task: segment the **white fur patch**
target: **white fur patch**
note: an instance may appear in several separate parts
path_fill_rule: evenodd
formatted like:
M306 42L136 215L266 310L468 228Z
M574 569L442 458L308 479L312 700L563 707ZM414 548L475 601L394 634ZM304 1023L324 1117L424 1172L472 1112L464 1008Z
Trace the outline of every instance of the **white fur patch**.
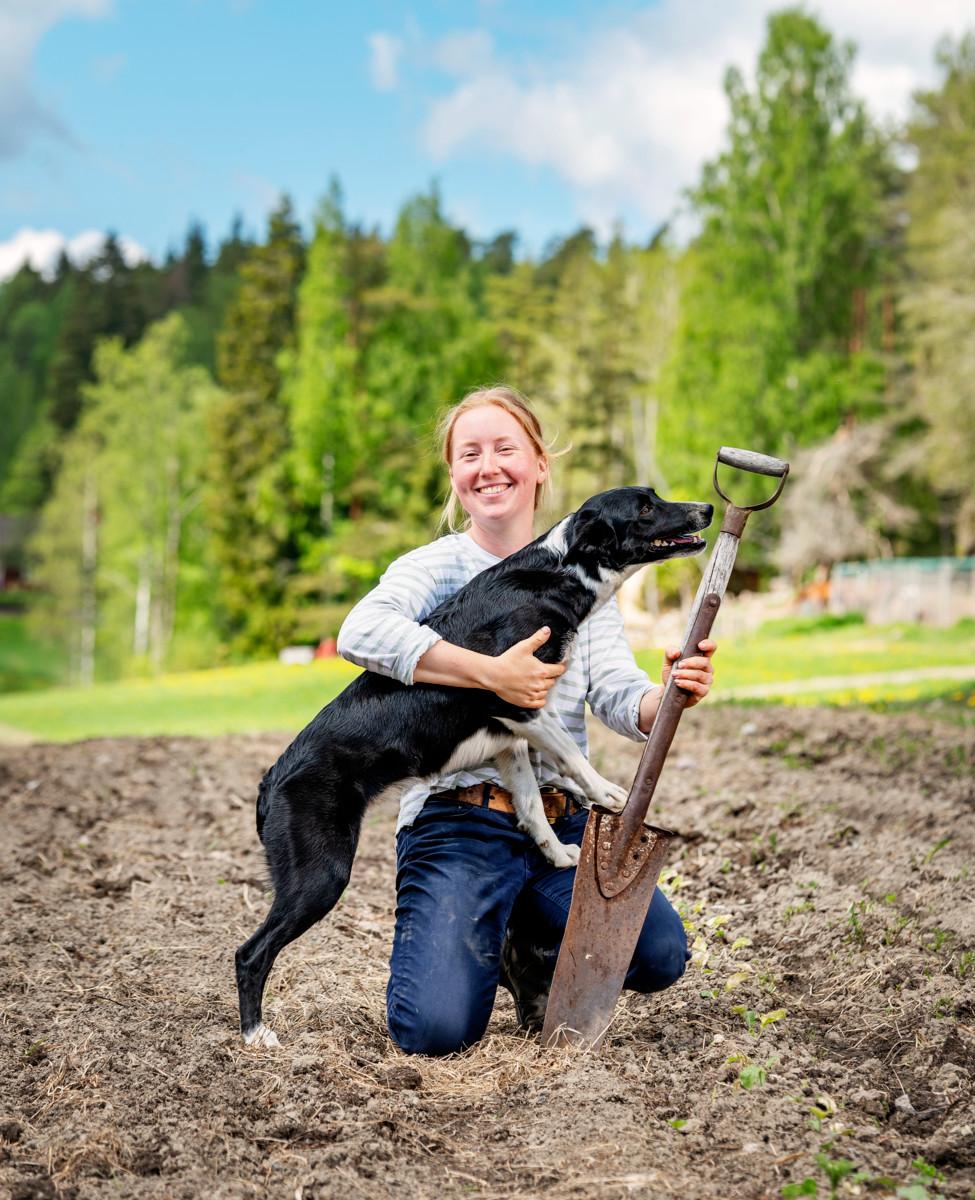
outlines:
M395 782L387 786L382 792L377 795L372 803L389 800L392 801L398 801L411 787L420 782L419 777L413 776L408 776L400 780Z
M583 585L590 590L598 593L599 589L599 583L586 573L581 564L574 563L565 568L574 573Z
M571 517L564 518L551 529L540 545L544 548L561 557L567 552L566 528Z
M249 1032L242 1036L246 1045L264 1048L276 1048L281 1045L276 1034L262 1022Z
M499 749L510 747L512 738L507 735L492 733L486 730L481 730L459 744L454 750L447 761L436 774L445 774L481 766L489 759L493 758Z

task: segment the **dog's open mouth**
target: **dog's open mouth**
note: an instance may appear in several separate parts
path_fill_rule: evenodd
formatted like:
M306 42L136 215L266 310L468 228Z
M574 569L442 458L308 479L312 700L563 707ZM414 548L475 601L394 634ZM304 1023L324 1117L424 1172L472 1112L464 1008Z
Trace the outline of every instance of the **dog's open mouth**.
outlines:
M706 544L705 540L695 535L681 535L676 537L655 539L651 544L654 549L677 549L696 550L704 548Z

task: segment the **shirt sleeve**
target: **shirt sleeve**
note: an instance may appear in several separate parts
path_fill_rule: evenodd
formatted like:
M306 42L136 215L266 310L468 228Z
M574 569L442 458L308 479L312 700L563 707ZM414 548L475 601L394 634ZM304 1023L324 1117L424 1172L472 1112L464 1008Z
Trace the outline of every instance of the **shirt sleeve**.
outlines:
M442 639L440 634L419 623L444 597L433 573L412 555L408 554L394 561L385 572L377 585L349 611L338 634L337 649L342 657L366 669L394 678L407 685L412 684L416 663L430 647Z
M612 597L589 619L590 653L590 676L587 700L593 713L610 729L635 741L646 740L646 735L639 728L639 709L643 695L655 686L646 673L638 666L625 635L623 619L616 598Z

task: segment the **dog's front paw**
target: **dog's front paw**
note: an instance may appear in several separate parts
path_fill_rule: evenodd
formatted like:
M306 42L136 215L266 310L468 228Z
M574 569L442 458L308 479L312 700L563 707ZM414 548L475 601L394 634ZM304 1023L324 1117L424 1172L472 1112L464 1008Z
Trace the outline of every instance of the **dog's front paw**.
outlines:
M589 797L591 803L612 813L618 813L622 811L628 798L628 791L606 780L601 780L602 786L594 793L590 793Z
M577 866L580 858L580 847L573 844L566 844L556 841L554 845L545 849L545 853L552 865L558 868L565 868Z
M243 1036L244 1043L250 1046L264 1048L276 1048L281 1045L276 1034L262 1022Z

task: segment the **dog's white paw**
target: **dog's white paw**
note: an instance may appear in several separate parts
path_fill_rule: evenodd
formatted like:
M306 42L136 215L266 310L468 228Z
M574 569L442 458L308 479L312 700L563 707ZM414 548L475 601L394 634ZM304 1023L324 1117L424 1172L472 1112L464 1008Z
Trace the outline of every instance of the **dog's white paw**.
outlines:
M546 856L553 865L558 868L565 868L577 866L580 859L580 847L573 844L565 844L557 841L555 845L545 850Z
M243 1039L246 1045L263 1048L276 1048L281 1045L275 1032L261 1022L254 1029L243 1035Z
M589 793L589 798L592 803L612 813L618 813L622 811L628 799L628 793L624 788L602 779L600 788Z

